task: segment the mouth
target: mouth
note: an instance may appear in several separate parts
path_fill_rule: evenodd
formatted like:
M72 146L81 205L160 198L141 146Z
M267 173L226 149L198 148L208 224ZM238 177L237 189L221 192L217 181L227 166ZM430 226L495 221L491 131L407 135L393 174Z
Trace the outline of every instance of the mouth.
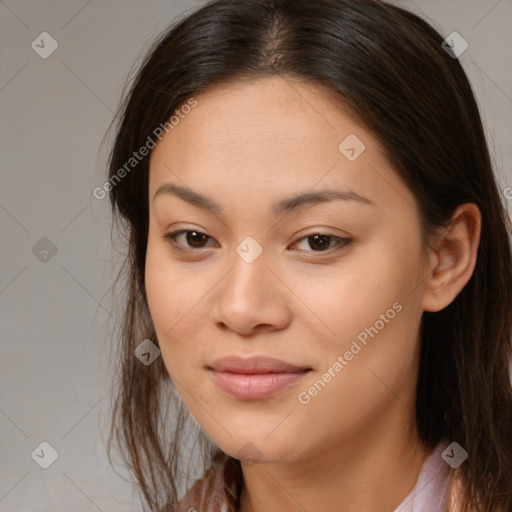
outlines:
M254 356L250 358L242 358L235 355L215 360L207 369L211 374L215 382L221 390L238 400L260 400L268 398L297 383L306 375L313 371L311 367L295 365L274 358L263 356Z

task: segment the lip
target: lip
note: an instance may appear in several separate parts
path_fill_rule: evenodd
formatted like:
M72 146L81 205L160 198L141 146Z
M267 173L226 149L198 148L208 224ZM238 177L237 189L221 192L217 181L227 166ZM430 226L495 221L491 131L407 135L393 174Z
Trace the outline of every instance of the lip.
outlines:
M215 360L208 368L211 373L217 385L225 392L239 400L259 400L271 397L282 390L295 384L311 371L310 367L294 365L275 358L264 356L255 356L248 358L243 358L236 356L229 356Z

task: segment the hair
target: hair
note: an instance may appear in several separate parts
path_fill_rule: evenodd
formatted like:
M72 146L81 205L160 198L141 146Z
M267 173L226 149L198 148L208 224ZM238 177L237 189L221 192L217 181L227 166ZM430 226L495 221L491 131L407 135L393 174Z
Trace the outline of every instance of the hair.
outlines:
M480 114L469 81L459 61L442 48L443 37L427 22L402 8L377 0L215 0L174 22L152 45L129 86L125 86L118 112L115 138L109 157L109 194L113 215L127 243L124 264L115 282L123 286L122 328L119 332L118 383L108 445L109 459L112 441L117 440L125 462L135 476L146 503L152 511L177 504L183 428L189 414L178 399L161 357L146 367L132 355L136 346L145 338L159 345L147 305L144 276L148 226L148 184L149 156L138 162L135 169L119 179L119 170L162 124L189 98L223 82L276 76L293 78L328 89L382 143L388 160L416 197L424 240L431 240L436 231L446 225L457 206L467 202L476 204L482 213L482 228L475 269L469 281L452 303L439 312L424 312L421 323L421 351L416 400L416 420L420 440L431 449L444 438L458 443L468 452L468 459L458 468L463 488L461 511L512 511L512 391L508 366L511 353L512 291L511 222L495 178ZM193 437L201 444L205 469L220 451L200 430ZM172 419L174 430L167 433ZM173 396L175 407L168 406Z

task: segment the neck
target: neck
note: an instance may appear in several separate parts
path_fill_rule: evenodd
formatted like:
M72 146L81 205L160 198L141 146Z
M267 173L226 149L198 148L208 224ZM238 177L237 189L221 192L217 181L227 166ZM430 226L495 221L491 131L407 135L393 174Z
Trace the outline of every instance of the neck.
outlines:
M373 512L377 510L395 510L414 487L422 466L430 452L419 440L416 429L412 424L412 414L408 417L409 425L399 424L403 419L403 403L397 401L396 411L387 411L382 421L378 425L359 432L337 444L330 444L314 454L287 462L260 462L250 465L242 463L244 482L240 498L239 512L267 512L271 502L273 510L286 510L292 512L318 512L328 510L336 510L342 512ZM404 435L396 434L405 431Z

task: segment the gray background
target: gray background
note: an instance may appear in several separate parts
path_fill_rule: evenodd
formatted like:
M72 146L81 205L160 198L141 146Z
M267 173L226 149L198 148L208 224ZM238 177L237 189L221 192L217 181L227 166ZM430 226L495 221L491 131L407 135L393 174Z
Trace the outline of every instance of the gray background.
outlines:
M139 59L153 38L175 18L195 9L202 1L166 1L98 0L50 1L0 0L0 150L1 154L0 213L1 268L0 273L1 348L0 369L0 512L61 510L114 512L140 510L133 487L113 471L107 460L104 447L111 403L109 358L112 299L109 291L113 281L116 255L111 246L108 199L97 200L91 191L104 183L107 146L100 147L132 64ZM511 0L403 1L397 3L426 18L445 36L456 30L469 42L469 48L460 58L475 89L484 120L501 189L512 186L512 145ZM51 444L60 455L48 469L41 469L30 456L43 440ZM30 45L45 30L58 42L58 48L47 60L40 57ZM116 467L121 475L128 476L121 466Z

